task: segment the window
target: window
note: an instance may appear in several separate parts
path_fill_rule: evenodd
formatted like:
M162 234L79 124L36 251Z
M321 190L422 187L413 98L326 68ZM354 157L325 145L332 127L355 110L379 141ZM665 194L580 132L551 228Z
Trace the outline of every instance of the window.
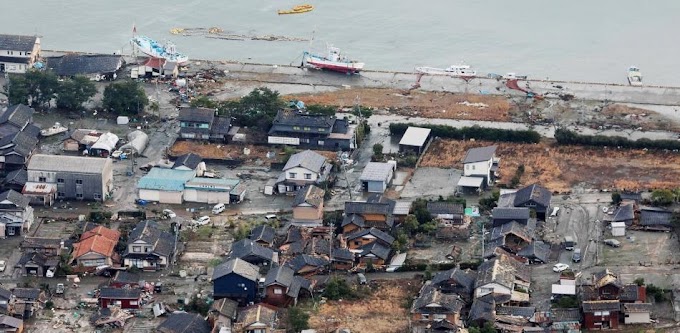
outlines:
M300 130L300 127L298 126L293 126L293 130Z
M46 182L46 177L39 177L38 180L40 182Z
M98 200L102 198L101 194L94 194L93 197Z
M324 132L326 130L323 128L318 128L319 133L320 132Z
M446 315L444 314L433 314L433 319L436 320L442 320L446 319Z
M305 173L304 175L305 179L309 180L312 179L312 174L308 173Z
M76 179L75 183L78 184L82 185L83 184L83 180L81 179Z
M426 320L429 319L429 314L422 314L422 318Z
M57 178L57 183L64 183L64 179L62 178Z
M296 178L296 173L292 172L289 173L289 178Z
M115 305L121 306L122 304L123 303L119 300L116 300L112 303Z
M309 131L312 129L309 127L304 127L304 131Z
M134 305L134 306L138 305L138 301L131 301L130 300L129 305Z
M274 293L275 295L279 295L283 294L283 292L282 288L274 288Z
M475 170L475 165L473 165L471 166L472 170Z
M141 246L133 246L133 252L137 253L141 252Z
M150 252L150 247L144 247L144 252L146 253Z
M81 199L83 198L83 194L81 193L77 193L76 195L76 199Z
M63 198L65 197L65 193L63 192L57 192L57 197L59 198Z
M354 245L359 246L362 244L361 241L354 241Z
M318 140L318 144L319 146L323 146L325 142L322 140Z

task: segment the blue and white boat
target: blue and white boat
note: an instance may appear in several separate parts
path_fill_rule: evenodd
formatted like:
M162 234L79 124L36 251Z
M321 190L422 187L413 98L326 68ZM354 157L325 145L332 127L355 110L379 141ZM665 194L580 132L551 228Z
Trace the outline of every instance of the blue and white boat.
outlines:
M190 59L186 55L176 51L176 46L172 43L168 41L164 45L146 36L134 36L131 41L140 51L154 58L164 59L170 62L174 62L179 64L187 62Z

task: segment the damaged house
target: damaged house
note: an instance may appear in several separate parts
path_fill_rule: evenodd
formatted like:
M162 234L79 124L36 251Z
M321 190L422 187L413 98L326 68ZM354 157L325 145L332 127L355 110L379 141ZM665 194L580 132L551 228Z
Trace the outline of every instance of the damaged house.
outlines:
M531 280L531 269L515 259L507 255L501 255L493 259L485 262L479 266L475 283L475 299L488 294L501 295L508 296L507 302L511 305L519 305L529 303L529 291Z
M428 282L421 289L419 295L414 301L410 309L411 323L411 332L416 333L444 332L449 333L458 333L458 327L463 327L461 319L461 311L465 305L464 300L459 296L455 294L445 294Z
M381 195L373 194L368 197L367 202L345 202L344 217L341 226L345 235L360 230L371 228L375 228L388 233L394 226L395 222L393 213L396 202Z
M183 139L204 140L220 142L226 142L231 127L230 118L216 115L217 111L213 109L205 108L180 108L178 119L180 123L179 137Z
M0 113L0 155L2 158L0 161L0 168L5 172L23 169L26 164L32 155L38 142L38 137L40 133L40 129L32 124L35 111L31 108L22 104L10 106Z
M314 115L294 110L279 110L274 120L268 134L268 144L281 144L313 148L311 149L347 150L356 148L356 125L351 125L347 119L340 119L335 116L321 115Z

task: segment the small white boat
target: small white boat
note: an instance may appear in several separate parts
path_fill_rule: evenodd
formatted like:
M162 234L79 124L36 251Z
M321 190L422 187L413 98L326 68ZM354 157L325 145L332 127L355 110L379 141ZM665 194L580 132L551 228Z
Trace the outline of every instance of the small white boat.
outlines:
M641 86L642 84L642 75L639 69L635 66L630 66L628 70L628 76L627 76L629 84L632 86Z
M449 75L449 76L465 78L473 78L477 75L476 71L467 65L460 64L456 65L452 65L446 68L424 67L415 67L416 72L424 74Z
M184 54L177 52L176 47L174 44L168 41L164 45L146 36L135 36L131 41L140 51L154 58L165 59L170 62L174 62L180 64L184 63L188 61L188 57Z
M61 123L57 122L54 125L49 128L41 130L40 132L41 136L46 137L52 136L55 135L66 132L68 129L60 124Z

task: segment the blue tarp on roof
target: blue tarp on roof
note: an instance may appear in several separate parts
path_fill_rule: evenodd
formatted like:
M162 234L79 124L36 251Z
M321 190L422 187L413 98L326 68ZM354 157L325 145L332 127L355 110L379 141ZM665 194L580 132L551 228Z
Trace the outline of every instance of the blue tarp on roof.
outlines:
M137 188L142 189L172 191L182 191L186 182L193 178L196 173L192 170L182 170L158 168L152 168L148 174L142 177L138 183Z

